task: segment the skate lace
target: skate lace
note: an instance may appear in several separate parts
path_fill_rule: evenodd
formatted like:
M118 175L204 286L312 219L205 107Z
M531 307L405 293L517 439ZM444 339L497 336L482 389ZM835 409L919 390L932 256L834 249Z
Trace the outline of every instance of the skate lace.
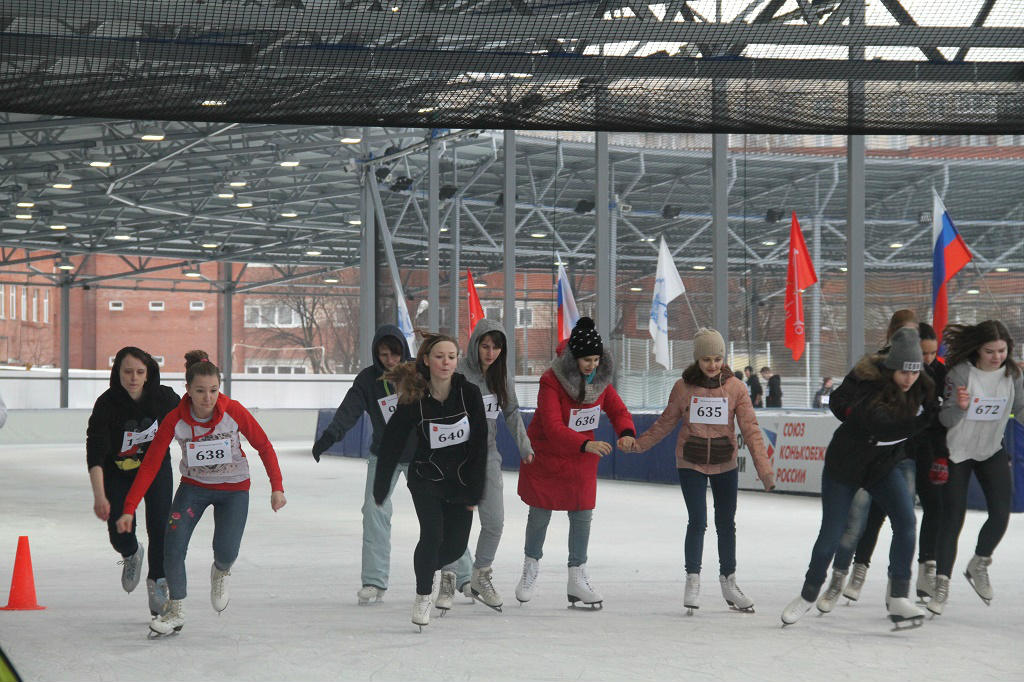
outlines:
M212 582L212 590L215 597L219 598L223 597L224 578L231 575L229 571L222 571L217 569Z
M935 594L934 598L937 602L942 603L946 602L948 598L949 588L949 584L948 580L938 580L935 589Z
M134 556L129 557L117 562L117 565L123 566L123 573L124 577L130 580L134 580L138 567L141 563L141 562L137 565L134 560Z
M825 595L827 599L834 601L838 599L843 587L843 578L846 576L840 575L834 575L832 578Z
M594 591L589 581L589 577L585 570L581 570L579 573L579 580L582 584L587 590L592 592Z
M492 571L482 571L479 575L478 581L481 589L480 588L481 593L488 595L492 595L497 594L491 580Z
M521 581L524 587L528 589L532 587L537 577L538 573L531 569L531 564L527 563L524 563Z
M455 592L455 577L453 573L443 571L439 593L442 595L453 596Z
M160 616L160 620L171 623L181 618L181 604L180 600L168 600L165 604L162 612Z
M856 587L862 587L866 579L867 567L861 564L855 564L853 570L851 580L851 584Z
M741 597L746 597L742 591L735 582L730 581L729 585L734 594Z

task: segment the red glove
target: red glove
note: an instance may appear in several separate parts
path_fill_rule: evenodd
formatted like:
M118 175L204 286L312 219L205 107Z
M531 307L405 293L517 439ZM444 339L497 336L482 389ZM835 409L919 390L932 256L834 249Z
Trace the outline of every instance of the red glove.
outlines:
M948 459L944 457L937 457L932 464L929 473L929 479L932 484L937 485L943 485L948 481L949 473L949 466Z

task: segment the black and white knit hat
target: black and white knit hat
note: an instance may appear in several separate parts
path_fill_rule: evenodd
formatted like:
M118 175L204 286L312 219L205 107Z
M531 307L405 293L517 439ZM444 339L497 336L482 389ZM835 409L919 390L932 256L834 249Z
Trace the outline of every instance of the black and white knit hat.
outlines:
M574 358L603 354L603 344L600 336L595 329L594 321L588 317L581 317L577 322L570 335L567 345Z
M923 356L920 344L920 337L916 328L901 328L894 333L890 341L890 349L884 360L884 365L888 368L895 371L922 371Z

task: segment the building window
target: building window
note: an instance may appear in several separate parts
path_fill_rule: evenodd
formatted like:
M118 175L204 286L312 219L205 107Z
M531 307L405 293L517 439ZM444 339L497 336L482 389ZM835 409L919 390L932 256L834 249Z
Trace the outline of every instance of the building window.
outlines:
M193 300L189 302L189 311L201 311L205 310L205 301L199 300Z
M5 315L5 305L6 299L4 293L4 285L0 283L0 319L4 319Z
M151 357L155 360L160 367L164 366L165 360L164 356L158 355L152 355Z
M246 303L244 310L244 327L271 327L278 328L297 327L301 326L301 319L297 312L287 306L268 303Z
M498 322L501 322L503 312L501 307L493 306L495 307L485 307L484 310L486 319Z
M123 311L125 306L123 301L119 300L112 300L108 302L108 309L111 311Z
M50 324L50 302L49 289L44 290L43 307L43 324ZM2 294L0 294L0 307L2 307Z
M161 301L149 301L149 311L164 311L165 307L164 301L160 300Z
M517 327L531 327L533 323L533 310L527 307L521 307L516 309L517 315Z
M247 365L245 371L249 374L306 374L306 366L280 365Z
M108 356L108 366L113 366L115 360L115 356Z
M33 289L32 296L32 315L31 313L32 322L37 323L39 320L38 316L39 300L38 293L38 289Z
M651 317L650 310L640 306L634 307L636 320L636 328L640 330L648 329Z
M12 320L16 319L17 315L17 309L16 286L12 285L10 287L10 295L9 299L10 305L10 310L9 315Z
M22 286L21 291L21 321L27 321L27 287Z

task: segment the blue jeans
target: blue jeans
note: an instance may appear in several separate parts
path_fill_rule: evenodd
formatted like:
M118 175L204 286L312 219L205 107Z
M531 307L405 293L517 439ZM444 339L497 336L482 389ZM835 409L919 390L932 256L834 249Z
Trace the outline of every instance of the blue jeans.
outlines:
M869 487L867 491L885 510L889 516L892 527L892 543L890 548L889 575L893 581L892 596L903 597L908 595L916 535L916 518L914 513L913 498L909 492L903 472L894 467L883 479ZM833 480L827 471L823 471L821 488L822 518L820 530L812 550L811 558L801 594L807 601L815 601L826 578L828 569L838 548L840 538L847 523L851 506L858 487Z
M361 585L371 585L387 590L389 583L391 536L391 520L393 509L391 499L400 473L404 473L408 479L408 464L399 464L394 473L387 497L381 506L376 505L373 495L377 457L371 454L366 461L368 466L362 510L362 546Z
M736 535L735 520L738 485L738 468L712 476L693 469L679 468L678 475L688 514L688 520L684 546L685 572L689 573L701 573L704 538L707 526L706 491L710 481L715 509L715 523L718 540L720 575L730 576L736 571Z
M189 542L195 528L207 507L213 506L215 527L213 541L214 562L220 570L229 570L237 557L243 532L246 524L249 500L249 491L212 490L187 483L181 483L172 501L167 531L165 535L164 566L171 599L179 600L187 597L187 585L185 562Z
M839 547L833 561L833 569L848 571L861 538L865 532L869 516L872 500L870 493L863 489L859 489L853 499L848 516L847 523L839 542ZM905 458L896 465L896 470L903 474L912 502L916 491L916 462L909 458ZM875 526L872 530L876 536L876 541L879 527ZM868 555L865 559L871 559Z
M568 567L575 567L586 564L593 510L568 511L569 524L568 545ZM528 516L524 552L526 556L538 560L543 557L543 547L552 511L531 506Z

